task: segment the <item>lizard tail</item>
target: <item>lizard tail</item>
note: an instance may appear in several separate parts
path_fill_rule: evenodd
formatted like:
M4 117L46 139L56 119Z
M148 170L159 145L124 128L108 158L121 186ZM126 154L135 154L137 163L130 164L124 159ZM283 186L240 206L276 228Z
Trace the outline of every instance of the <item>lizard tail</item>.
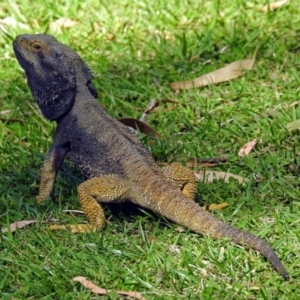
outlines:
M182 197L177 195L170 201L159 207L158 212L175 222L188 228L202 235L208 235L216 239L227 238L237 244L244 245L258 251L268 259L268 260L274 267L285 279L289 279L289 275L282 264L277 255L270 245L262 239L250 233L242 231L228 225L217 219L210 213L204 210L196 203L190 200L184 199Z
M216 238L222 237L228 238L235 243L248 246L253 249L258 251L267 258L268 261L272 264L279 274L280 274L287 280L289 279L289 275L275 252L267 242L251 233L240 230L230 226L222 222L217 228L220 234L221 235L210 235Z

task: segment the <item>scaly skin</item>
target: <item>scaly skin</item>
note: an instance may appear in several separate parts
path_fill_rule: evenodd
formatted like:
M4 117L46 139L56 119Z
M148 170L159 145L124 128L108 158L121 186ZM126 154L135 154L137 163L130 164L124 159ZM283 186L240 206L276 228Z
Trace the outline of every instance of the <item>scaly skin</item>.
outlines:
M56 176L65 157L74 162L88 179L78 186L78 194L81 205L90 223L66 226L76 232L96 230L103 228L105 221L104 214L100 203L129 200L141 206L155 211L175 222L203 235L209 235L214 238L227 238L236 243L250 247L262 253L282 276L288 280L289 276L273 249L263 240L249 233L241 231L223 223L193 201L196 190L196 183L192 172L178 164L174 164L162 170L158 167L151 156L143 147L139 140L128 128L109 116L95 98L97 94L91 83L92 76L90 71L81 58L70 48L60 43L52 36L43 34L33 35L24 34L16 37L13 46L17 59L25 71L30 89L45 117L58 123L53 144L43 164L39 194L37 198L38 203L44 200L52 193ZM53 229L67 228L65 226L52 226Z

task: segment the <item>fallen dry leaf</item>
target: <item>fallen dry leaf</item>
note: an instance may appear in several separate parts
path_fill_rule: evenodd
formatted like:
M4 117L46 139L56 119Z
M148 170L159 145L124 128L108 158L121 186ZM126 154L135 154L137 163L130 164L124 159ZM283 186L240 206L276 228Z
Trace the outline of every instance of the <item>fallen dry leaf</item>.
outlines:
M175 228L175 232L176 231L180 233L184 232L187 230L185 228L181 227L180 228L179 226Z
M288 124L287 125L287 129L288 131L292 131L298 129L300 129L300 119L296 120Z
M154 237L150 236L148 236L148 240L155 243L156 241L156 239Z
M78 276L72 279L75 281L79 282L85 287L90 290L95 294L104 295L108 294L111 290L104 289L97 286L93 283L82 276ZM146 300L140 293L136 292L118 291L116 291L118 295L123 295L128 296L133 298L142 300Z
M11 232L15 232L18 229L22 228L26 226L37 222L37 220L24 220L16 222L15 222L11 224L10 225L9 227ZM8 227L6 227L1 229L3 234L4 233L9 232Z
M202 87L206 86L210 84L215 84L231 80L236 78L242 75L243 70L251 70L253 67L255 61L255 57L251 59L245 59L234 62L220 69L214 71L202 76L189 81L185 81L172 83L169 86L175 90L185 89L189 89L197 87Z
M235 119L231 118L225 121L220 123L221 126L225 126L235 121L233 120Z
M288 4L289 1L287 0L280 0L282 1L278 1L271 3L269 3L260 8L259 7L259 11L264 12L268 12L273 11L287 4Z
M78 210L62 210L62 212L67 213L74 215L79 215L84 214L84 211Z
M157 103L155 99L151 99L148 104L145 110L142 114L142 115L139 120L145 123L147 122L146 118L149 112L153 110L156 106L156 102Z
M67 18L59 18L50 24L50 27L55 30L56 29L66 28L70 28L78 24L78 21L75 21L71 19Z
M248 179L241 176L226 172L216 171L211 171L208 170L204 171L194 172L194 174L197 180L207 182L212 182L215 180L224 180L225 183L229 183L229 179L232 178L236 179L239 183L244 183L249 181Z
M248 155L252 150L256 144L257 143L257 139L255 139L253 140L248 142L239 150L238 155L238 156L242 157Z
M288 107L294 107L299 105L299 101L296 101L288 105Z
M5 115L10 113L14 110L2 110L4 111L0 111L0 115Z
M29 26L26 24L22 24L24 23L19 22L15 19L12 17L7 17L3 19L0 19L0 24L10 27L17 28L15 27L19 27L23 29L29 29Z
M260 117L262 116L263 117L264 117L268 118L276 116L278 114L278 110L272 109L274 110L270 110L263 112Z
M123 119L118 119L118 121L125 125L130 127L143 133L154 137L160 139L162 138L160 134L159 134L147 124L139 120L131 118L121 118Z
M157 107L162 104L168 103L179 104L179 102L174 100L168 99L164 99L157 101L155 99L151 99L149 103L146 108L142 114L141 118L139 120L145 123L147 122L146 119L147 115Z

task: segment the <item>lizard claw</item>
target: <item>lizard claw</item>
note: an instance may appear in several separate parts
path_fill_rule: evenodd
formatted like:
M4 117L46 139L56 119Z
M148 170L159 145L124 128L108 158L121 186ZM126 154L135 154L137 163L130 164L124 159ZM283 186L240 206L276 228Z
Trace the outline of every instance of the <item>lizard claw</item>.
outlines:
M209 211L220 210L227 207L228 205L229 207L229 204L225 202L224 203L216 204L216 203L208 205L209 206L204 206L203 209Z

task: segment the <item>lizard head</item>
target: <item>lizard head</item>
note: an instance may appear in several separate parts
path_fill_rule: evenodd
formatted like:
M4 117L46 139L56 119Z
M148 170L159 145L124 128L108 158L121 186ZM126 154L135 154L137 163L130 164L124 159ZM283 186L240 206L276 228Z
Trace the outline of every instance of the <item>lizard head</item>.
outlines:
M98 95L91 82L93 77L90 70L77 53L70 48L57 41L53 36L46 34L36 34L34 35L24 34L17 36L13 43L13 47L17 60L25 71L29 87L43 114L47 119L54 120L58 120L70 111L74 103L77 89L76 78L76 70L80 69L85 79L85 83L94 97Z

